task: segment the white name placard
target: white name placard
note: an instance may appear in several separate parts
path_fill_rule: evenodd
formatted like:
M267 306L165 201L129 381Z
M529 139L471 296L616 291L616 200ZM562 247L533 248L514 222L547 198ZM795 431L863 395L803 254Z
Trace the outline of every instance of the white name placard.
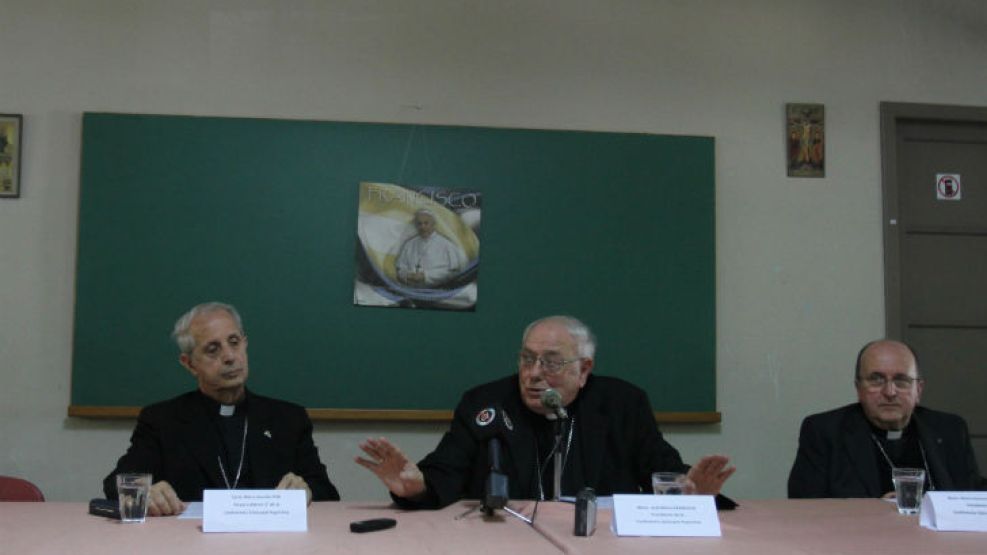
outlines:
M307 531L307 507L305 491L296 489L277 490L203 490L203 532L258 532Z
M613 495L613 517L611 521L612 530L616 536L678 536L715 537L722 536L713 496L705 495L651 495L647 494L623 495Z
M933 491L925 493L921 506L920 524L926 528L942 531L976 531L987 532L987 492L971 491Z

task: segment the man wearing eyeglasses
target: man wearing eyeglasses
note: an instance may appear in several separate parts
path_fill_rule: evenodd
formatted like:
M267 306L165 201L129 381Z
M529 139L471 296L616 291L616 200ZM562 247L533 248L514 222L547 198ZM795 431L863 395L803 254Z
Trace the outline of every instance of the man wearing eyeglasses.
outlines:
M416 465L397 447L384 438L369 439L360 446L367 456L355 460L380 478L399 505L409 508L440 508L462 498L481 499L489 471L489 426L503 426L497 435L503 445L502 470L508 477L510 499L551 499L554 488L554 468L552 461L555 448L562 452L561 495L573 496L586 485L594 488L597 494L651 492L651 473L658 471L687 472L698 493L717 494L734 469L725 456L706 456L691 468L683 463L677 451L663 439L656 425L650 404L644 391L620 379L592 375L596 340L584 323L567 316L552 316L534 322L525 330L518 359L518 373L467 391L455 410L454 420L436 449ZM564 434L555 435L551 410L542 405L542 396L549 387L558 392L569 417ZM722 497L717 499L727 504L733 503Z
M880 340L866 344L858 354L854 378L858 399L857 403L808 417L802 422L797 455L787 483L789 498L858 497L881 497L894 493L891 475L892 468L921 468L926 472L926 490L967 490L984 489L985 483L979 473L965 421L958 416L917 406L924 386L914 352L906 344L891 340Z

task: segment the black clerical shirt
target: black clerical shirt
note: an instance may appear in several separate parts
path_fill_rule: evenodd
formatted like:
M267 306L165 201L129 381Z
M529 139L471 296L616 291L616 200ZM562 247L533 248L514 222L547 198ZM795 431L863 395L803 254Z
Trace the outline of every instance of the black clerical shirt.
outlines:
M884 492L894 491L894 487L891 474L892 468L914 468L926 470L925 490L929 490L931 481L930 470L923 456L918 433L914 420L905 427L898 439L889 439L889 435L893 437L894 435L869 423L874 441L874 453L882 488Z
M233 406L233 413L227 416L222 415L222 404L200 393L201 402L205 405L207 413L210 417L217 441L220 445L220 456L223 464L216 463L219 468L219 474L225 476L227 488L246 488L254 486L245 444L245 426L249 426L247 416L249 411L246 395L241 402ZM240 468L242 454L244 465Z

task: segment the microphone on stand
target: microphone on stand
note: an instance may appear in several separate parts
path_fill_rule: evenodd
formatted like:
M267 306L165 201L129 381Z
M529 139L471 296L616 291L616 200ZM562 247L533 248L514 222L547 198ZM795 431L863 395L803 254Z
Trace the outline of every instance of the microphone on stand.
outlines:
M531 519L509 507L509 482L503 463L504 447L503 442L508 441L514 429L514 424L505 410L499 405L485 407L477 413L471 426L471 432L477 441L487 441L489 471L485 485L483 497L480 504L455 517L458 520L478 510L488 516L492 516L495 510L500 509L530 525L533 524L533 514Z
M552 501L559 501L561 498L561 476L563 468L562 445L562 438L564 425L568 418L568 414L562 403L562 398L560 393L556 389L548 388L542 392L540 400L543 407L552 411L549 415L550 419L554 421L554 430L555 440L553 450L553 465L554 469L553 478L553 492Z
M486 482L482 509L487 515L491 515L495 509L503 509L506 505L509 497L508 492L508 478L501 468L501 439L495 436L489 439L488 444L489 466L489 473Z
M500 405L494 405L480 410L475 417L471 427L472 434L480 441L486 441L488 456L488 473L480 508L486 515L492 515L495 510L505 508L509 498L509 480L502 463L503 459L504 442L513 430L513 422Z

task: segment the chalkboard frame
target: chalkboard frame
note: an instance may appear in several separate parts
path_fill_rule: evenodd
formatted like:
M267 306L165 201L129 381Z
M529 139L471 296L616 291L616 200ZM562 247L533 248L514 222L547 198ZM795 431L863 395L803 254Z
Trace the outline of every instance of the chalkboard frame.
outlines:
M194 388L167 336L173 320L192 304L208 300L230 301L241 309L251 341L251 389L300 403L318 420L447 420L461 391L512 371L522 328L531 320L554 312L583 317L601 339L595 372L626 378L647 390L661 422L719 422L715 396L714 140L708 137L448 126L101 113L84 113L74 343L70 416L133 417L138 407ZM485 193L477 312L467 313L357 307L351 305L358 182L475 187ZM441 348L423 348L424 330L434 330ZM374 349L359 341L375 334Z

